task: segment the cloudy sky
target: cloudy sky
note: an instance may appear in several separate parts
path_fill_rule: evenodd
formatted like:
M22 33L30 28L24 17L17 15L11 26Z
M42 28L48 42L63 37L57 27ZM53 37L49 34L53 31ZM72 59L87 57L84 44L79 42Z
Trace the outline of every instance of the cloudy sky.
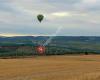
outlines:
M100 36L100 0L0 0L0 35L12 36L21 35L52 35L56 33L57 33L57 35L76 36ZM38 22L37 17L38 14L43 14L45 17L41 24ZM59 29L60 27L60 30L58 34L57 32L58 28Z

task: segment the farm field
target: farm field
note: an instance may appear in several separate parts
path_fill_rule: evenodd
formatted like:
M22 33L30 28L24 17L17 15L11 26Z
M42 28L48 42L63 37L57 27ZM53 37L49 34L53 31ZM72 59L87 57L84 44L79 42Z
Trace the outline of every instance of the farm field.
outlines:
M29 58L13 59L0 59L0 80L100 80L100 55L81 55L69 56L65 55L67 56L40 56Z

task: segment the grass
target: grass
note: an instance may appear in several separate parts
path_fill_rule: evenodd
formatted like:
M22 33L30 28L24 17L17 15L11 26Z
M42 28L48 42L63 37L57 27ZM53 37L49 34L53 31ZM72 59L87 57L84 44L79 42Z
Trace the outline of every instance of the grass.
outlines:
M78 56L46 56L38 57L19 59L0 59L0 80L100 80L100 56L98 55L86 55L88 56L82 55L80 56L76 55Z

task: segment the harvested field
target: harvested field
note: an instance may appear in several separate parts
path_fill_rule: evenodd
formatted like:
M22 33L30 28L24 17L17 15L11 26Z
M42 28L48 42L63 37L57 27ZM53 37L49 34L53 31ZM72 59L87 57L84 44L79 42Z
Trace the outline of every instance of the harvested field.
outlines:
M29 58L17 59L0 59L0 80L100 80L100 56L98 55L82 55L78 56L78 55L76 56L45 56Z

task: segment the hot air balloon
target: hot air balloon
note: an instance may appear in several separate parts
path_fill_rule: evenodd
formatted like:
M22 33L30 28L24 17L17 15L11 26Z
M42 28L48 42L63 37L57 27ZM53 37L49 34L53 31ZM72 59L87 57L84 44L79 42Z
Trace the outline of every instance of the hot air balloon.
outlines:
M40 23L43 19L44 17L42 14L38 14L40 15L37 15L37 18Z

